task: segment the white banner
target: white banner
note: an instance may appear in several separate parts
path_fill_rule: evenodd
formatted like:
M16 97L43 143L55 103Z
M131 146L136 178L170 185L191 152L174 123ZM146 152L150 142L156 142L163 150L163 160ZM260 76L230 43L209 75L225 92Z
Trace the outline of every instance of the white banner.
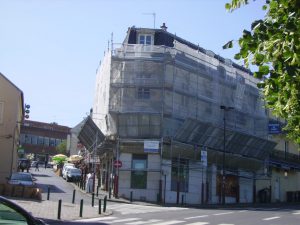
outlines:
M146 141L145 139L144 144L144 152L153 153L159 153L159 141Z

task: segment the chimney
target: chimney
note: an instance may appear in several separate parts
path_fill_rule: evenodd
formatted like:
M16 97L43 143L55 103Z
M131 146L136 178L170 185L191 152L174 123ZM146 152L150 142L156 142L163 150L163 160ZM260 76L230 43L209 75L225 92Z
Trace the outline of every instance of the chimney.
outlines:
M168 28L165 24L164 22L163 24L160 28L165 31L167 31L167 27Z

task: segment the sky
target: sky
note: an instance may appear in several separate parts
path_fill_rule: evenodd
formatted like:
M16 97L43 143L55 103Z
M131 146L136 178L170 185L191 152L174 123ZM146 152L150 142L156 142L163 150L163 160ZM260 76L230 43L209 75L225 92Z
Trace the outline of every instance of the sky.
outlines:
M231 13L226 11L225 4L231 0L0 0L0 72L24 92L24 103L30 105L30 120L49 123L53 122L70 127L74 127L88 115L93 103L97 68L107 50L113 34L113 43L123 43L128 27L134 26L148 28L154 28L154 18L153 13L155 13L155 27L159 28L165 22L169 32L231 60L239 49L223 50L222 46L230 40L238 40L244 29L250 29L251 24L254 20L263 18L265 12L261 10L264 0L258 0Z

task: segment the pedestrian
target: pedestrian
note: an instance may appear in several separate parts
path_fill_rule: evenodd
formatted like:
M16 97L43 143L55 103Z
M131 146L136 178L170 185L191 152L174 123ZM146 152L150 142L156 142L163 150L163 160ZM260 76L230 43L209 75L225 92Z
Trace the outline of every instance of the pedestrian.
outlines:
M86 191L87 193L91 193L93 192L92 188L93 190L93 176L91 172L90 171L87 175L86 184Z
M40 163L36 162L35 169L35 171L39 171L39 164Z
M48 162L46 160L45 162L45 170L47 167Z

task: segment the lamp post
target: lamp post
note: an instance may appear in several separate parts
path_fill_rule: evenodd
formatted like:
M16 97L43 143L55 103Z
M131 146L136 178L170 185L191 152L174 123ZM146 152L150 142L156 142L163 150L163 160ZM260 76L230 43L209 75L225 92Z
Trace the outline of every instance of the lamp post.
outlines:
M222 204L225 204L225 180L226 176L225 171L225 162L226 144L226 111L229 111L234 109L234 107L230 107L222 105L221 104L220 109L224 111L223 116L223 126L224 124L223 131L223 148L222 165L222 188L221 192L222 200Z

